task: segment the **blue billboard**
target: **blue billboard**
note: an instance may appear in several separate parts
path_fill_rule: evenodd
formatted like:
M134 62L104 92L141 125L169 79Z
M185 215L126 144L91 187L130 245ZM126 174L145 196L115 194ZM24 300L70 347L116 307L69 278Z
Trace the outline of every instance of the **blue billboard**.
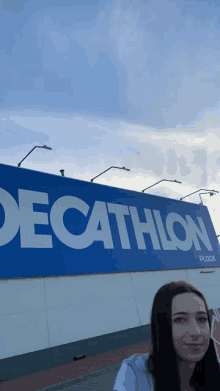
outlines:
M219 245L208 210L205 206L127 190L35 171L3 164L0 164L0 257L1 261L0 278L31 277L94 274L101 273L183 269L202 267L220 267L220 252Z

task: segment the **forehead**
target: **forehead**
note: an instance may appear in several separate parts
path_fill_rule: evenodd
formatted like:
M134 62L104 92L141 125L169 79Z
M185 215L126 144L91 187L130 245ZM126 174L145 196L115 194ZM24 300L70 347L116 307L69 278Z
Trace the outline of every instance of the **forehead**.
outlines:
M174 297L172 301L172 313L179 311L190 312L205 311L206 313L206 308L204 303L202 299L197 295L193 293L190 292L188 293L179 294Z

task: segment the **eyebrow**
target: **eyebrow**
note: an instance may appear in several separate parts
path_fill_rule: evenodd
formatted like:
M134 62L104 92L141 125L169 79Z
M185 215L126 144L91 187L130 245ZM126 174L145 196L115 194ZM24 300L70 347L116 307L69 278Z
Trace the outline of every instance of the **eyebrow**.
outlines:
M172 317L174 315L181 314L186 315L191 313L185 312L178 312L173 314L172 313ZM207 313L203 311L198 311L197 314L203 314L207 315Z

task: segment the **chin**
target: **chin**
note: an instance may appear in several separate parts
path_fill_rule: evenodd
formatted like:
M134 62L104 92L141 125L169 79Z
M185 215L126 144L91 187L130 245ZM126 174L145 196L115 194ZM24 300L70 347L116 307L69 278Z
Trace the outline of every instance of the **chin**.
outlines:
M201 361L205 355L205 353L203 352L201 353L195 354L195 353L186 355L186 358L184 358L188 361L195 362Z

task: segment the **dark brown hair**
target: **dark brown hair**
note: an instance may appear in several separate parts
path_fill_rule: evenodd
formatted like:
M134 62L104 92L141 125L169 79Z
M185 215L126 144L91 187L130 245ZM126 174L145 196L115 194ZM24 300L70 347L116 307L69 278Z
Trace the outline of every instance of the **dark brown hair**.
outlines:
M176 352L173 343L171 313L173 296L184 293L191 292L197 294L203 301L205 305L208 317L209 326L211 332L211 320L208 306L204 295L195 287L185 281L173 281L162 286L157 292L154 298L151 313L151 332L152 350L146 364L146 370L152 374L155 382L155 391L163 391L166 389L170 391L177 391L181 389L179 375ZM220 390L220 366L217 359L214 343L210 337L209 347L205 355L201 361L197 362L192 376L190 380L190 386L197 391L208 391Z

